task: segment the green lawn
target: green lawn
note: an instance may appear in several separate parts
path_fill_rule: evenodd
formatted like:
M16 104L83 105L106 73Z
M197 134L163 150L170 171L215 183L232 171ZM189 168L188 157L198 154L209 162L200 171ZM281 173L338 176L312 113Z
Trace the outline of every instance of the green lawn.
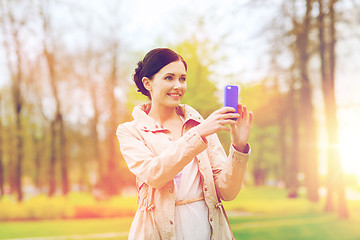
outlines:
M274 217L254 217L242 219L236 218L231 218L231 225L236 239L246 239L257 240L268 239L315 240L360 240L360 219L340 220L335 215L323 214L309 214L305 215L300 215L281 217L282 216Z
M39 237L71 236L75 237L80 235L89 236L82 238L87 240L94 239L127 239L127 231L129 230L132 219L128 217L126 218L96 219L70 220L52 220L48 221L6 222L0 223L0 239L32 238ZM98 233L106 234L110 236L110 237L100 238L94 238L93 235L100 234ZM64 239L71 239L70 237L68 238L61 238ZM123 237L119 237L119 235L124 235ZM111 236L116 236L116 238L111 237ZM46 238L50 240L52 238Z
M285 239L318 240L360 240L360 200L348 202L350 217L348 220L339 219L335 213L326 214L322 211L324 204L323 200L315 204L310 202L303 197L290 200L286 198L286 194L284 190L273 188L251 188L249 187L244 189L234 201L223 203L228 213L233 232L236 238L250 240L275 239L280 240ZM19 239L24 238L30 240L38 240L83 239L90 240L109 239L127 239L127 234L133 217L125 217L123 218L118 218L63 220L33 221L0 222L0 239Z
M335 215L325 214L308 214L304 215L268 216L235 216L229 217L234 234L237 239L247 239L251 240L260 239L293 239L312 240L317 239L321 240L325 239L330 240L360 240L360 219L340 220ZM127 239L127 232L131 223L131 218L116 218L112 219L65 220L43 221L0 223L0 239L13 239L24 238L47 237L43 240L58 239L84 239L88 240L93 239ZM63 236L59 238L53 238L56 236ZM104 235L96 235L100 233Z

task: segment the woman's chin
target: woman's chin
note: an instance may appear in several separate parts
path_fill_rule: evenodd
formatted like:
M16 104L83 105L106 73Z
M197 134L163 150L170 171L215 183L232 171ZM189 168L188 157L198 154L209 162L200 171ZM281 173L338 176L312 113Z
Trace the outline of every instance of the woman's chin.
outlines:
M178 107L180 105L180 101L173 101L171 102L170 102L166 105L169 107Z

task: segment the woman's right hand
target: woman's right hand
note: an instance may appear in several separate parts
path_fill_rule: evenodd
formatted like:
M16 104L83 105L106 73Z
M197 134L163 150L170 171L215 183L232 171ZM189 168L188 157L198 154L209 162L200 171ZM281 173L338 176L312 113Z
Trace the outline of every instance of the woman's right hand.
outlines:
M241 116L237 113L235 113L235 109L231 107L224 107L215 111L205 120L196 127L196 129L200 136L205 140L205 137L212 134L216 133L219 131L230 131L230 128L225 125L231 124L235 124L236 120L231 119L234 118L238 118Z

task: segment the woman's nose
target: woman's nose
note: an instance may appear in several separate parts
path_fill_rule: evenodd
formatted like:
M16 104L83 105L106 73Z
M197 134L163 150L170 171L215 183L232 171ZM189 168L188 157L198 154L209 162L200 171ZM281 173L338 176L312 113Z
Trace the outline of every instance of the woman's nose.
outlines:
M181 84L179 79L178 82L177 80L173 87L175 89L177 89L181 87Z

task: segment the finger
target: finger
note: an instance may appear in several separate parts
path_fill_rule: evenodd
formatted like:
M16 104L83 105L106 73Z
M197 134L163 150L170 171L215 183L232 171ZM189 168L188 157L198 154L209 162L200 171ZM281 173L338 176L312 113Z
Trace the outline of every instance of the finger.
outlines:
M243 118L247 119L248 114L246 106L244 104L243 109Z
M221 123L221 125L233 124L237 124L235 123L238 121L230 119L225 119L227 120L222 120Z
M232 119L239 118L241 115L237 113L226 113L222 115L222 119Z
M220 112L218 113L223 113L236 112L236 110L232 107L224 107L218 110Z
M238 106L238 113L240 114L240 118L242 118L242 109L243 107L241 103L239 103Z
M248 121L250 125L251 125L253 118L253 113L251 112L249 112L249 121Z

